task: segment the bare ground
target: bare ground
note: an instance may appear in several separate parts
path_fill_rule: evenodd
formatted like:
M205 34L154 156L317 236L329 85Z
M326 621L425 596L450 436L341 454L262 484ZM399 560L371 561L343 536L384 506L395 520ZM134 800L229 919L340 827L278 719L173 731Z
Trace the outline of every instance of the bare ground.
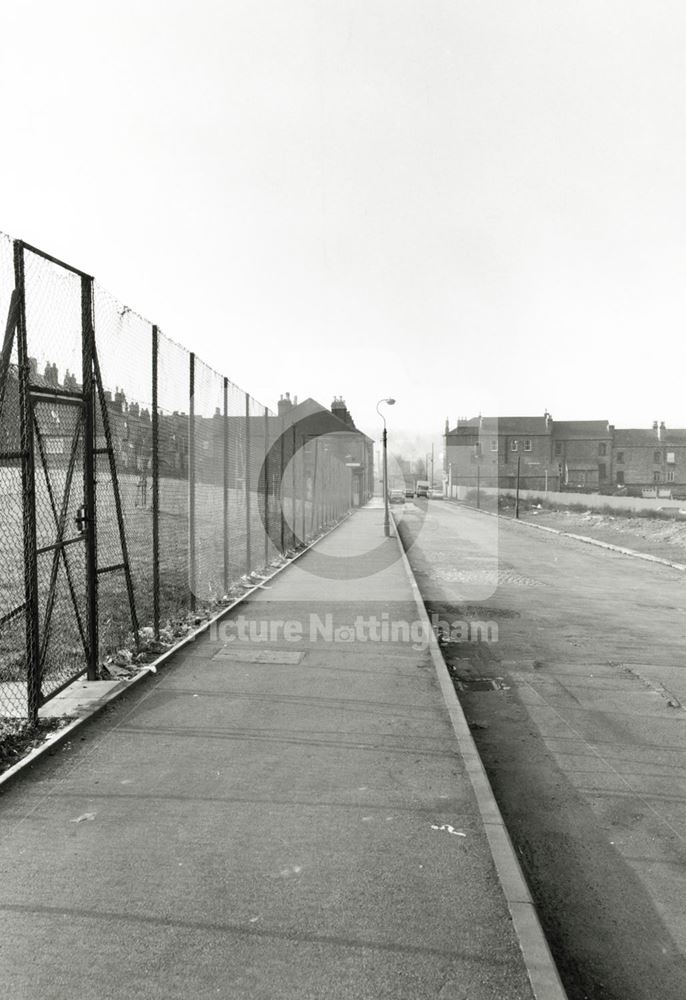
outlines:
M673 518L665 519L636 516L628 517L588 511L583 511L532 509L521 512L520 519L571 533L588 537L663 558L686 565L686 520ZM506 510L502 513L507 516Z

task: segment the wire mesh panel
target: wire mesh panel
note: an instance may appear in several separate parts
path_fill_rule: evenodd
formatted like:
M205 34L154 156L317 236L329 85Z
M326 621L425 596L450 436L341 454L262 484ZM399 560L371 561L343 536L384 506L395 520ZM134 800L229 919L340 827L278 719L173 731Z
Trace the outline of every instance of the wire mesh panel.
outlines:
M300 474L297 488L300 495L301 517L301 531L300 535L302 543L307 544L313 537L315 524L315 502L317 481L319 450L316 437L311 437L305 434L300 438L299 456L300 462Z
M82 469L83 465L83 405L79 402L61 402L56 399L37 398L32 402L35 440L36 481L37 586L39 615L40 663L40 689L42 701L86 670L87 642L85 619L86 601L85 541L77 526L79 512L83 503Z
M225 456L224 379L197 359L195 365L193 423L195 442L195 473L193 485L195 492L195 596L198 601L213 603L222 598L225 592L224 579L224 468Z
M14 287L13 248L10 238L0 233L0 364L0 568L0 717L22 717L26 715L24 578L22 503L18 374L14 313L10 311Z
M138 622L143 626L151 626L153 614L152 499L151 478L152 436L152 325L95 284L94 293L95 340L104 397L104 413L100 399L96 408L97 543L98 547L99 629L101 654L110 653L131 642L132 618L126 576L126 565L130 571ZM107 421L112 454L107 453L108 443L103 419Z
M3 337L10 313L10 304L15 286L13 256L13 243L10 237L0 232L0 337ZM16 363L16 352L14 358Z
M249 510L248 525L250 533L250 559L249 572L263 569L266 563L265 550L267 546L265 527L265 480L262 474L266 454L265 445L266 436L265 417L265 408L251 397L247 396L247 413L249 445L247 450L249 490L248 494Z
M248 547L246 489L246 449L247 445L245 407L245 394L232 383L227 384L228 483L228 555L229 577L232 582L248 572L247 555Z
M267 410L266 425L267 439L266 444L267 456L263 472L266 481L267 509L267 535L268 541L267 562L273 562L285 549L285 540L284 524L281 511L283 496L282 472L285 455L283 432L283 419Z
M159 456L160 607L162 617L168 619L190 608L189 569L189 429L190 385L189 378L190 354L177 344L160 334L158 370Z
M292 548L297 549L303 545L307 536L306 483L306 465L304 448L305 438L299 426L295 423L292 427L291 458L286 471L292 497L292 507L289 520L292 533Z
M82 315L81 276L70 269L53 261L26 247L23 254L24 266L26 325L28 353L31 360L31 383L55 388L72 389L80 387L82 363Z
M293 505L294 501L292 467L293 447L293 429L287 425L283 417L279 417L279 497L278 501L279 529L281 543L280 549L285 554L292 550L294 545L293 516Z

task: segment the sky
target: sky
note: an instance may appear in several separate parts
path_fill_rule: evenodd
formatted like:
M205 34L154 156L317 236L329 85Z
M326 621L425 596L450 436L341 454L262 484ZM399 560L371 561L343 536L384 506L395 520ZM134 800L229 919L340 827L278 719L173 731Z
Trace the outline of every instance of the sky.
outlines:
M556 419L606 419L618 426L686 426L686 5L680 0L232 0L19 1L0 5L0 229L92 273L105 288L262 402L274 408L282 392L328 404L343 395L358 426L377 439L381 431L375 403L388 395L398 402L386 411L390 440L439 435L460 416L552 413Z

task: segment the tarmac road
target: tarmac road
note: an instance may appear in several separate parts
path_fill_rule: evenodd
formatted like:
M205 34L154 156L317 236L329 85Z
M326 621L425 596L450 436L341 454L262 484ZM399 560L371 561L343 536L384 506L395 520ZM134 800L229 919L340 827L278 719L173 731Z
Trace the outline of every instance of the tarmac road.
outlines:
M570 1000L684 1000L686 987L686 574L449 503L416 501L395 514L428 610L447 623L490 622L491 641L466 642L467 625L457 625L443 650L489 777L523 866Z

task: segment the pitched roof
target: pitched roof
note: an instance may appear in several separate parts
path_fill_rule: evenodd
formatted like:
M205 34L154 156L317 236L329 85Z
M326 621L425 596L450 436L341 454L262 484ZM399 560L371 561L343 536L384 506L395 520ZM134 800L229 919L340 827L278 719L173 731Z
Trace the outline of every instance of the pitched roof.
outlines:
M616 429L614 433L614 443L615 447L642 446L659 446L661 442L658 439L656 431L651 429L640 428L630 429Z
M530 434L534 435L549 434L552 426L552 421L544 416L516 417L500 417L484 418L482 422L482 431L503 434Z
M357 435L369 441L373 440L361 431L342 420L328 409L311 397L309 397L301 402L285 411L283 415L286 424L290 425L305 418L320 415L326 420L326 425L331 433L344 433Z
M552 426L551 418L543 416L504 416L500 417L477 417L459 421L457 426L448 434L458 434L464 431L480 431L481 433L500 434L540 435L549 434Z
M608 421L600 420L577 420L575 421L555 421L553 427L553 436L557 438L581 438L585 439L599 437L607 437L611 436L610 426Z

